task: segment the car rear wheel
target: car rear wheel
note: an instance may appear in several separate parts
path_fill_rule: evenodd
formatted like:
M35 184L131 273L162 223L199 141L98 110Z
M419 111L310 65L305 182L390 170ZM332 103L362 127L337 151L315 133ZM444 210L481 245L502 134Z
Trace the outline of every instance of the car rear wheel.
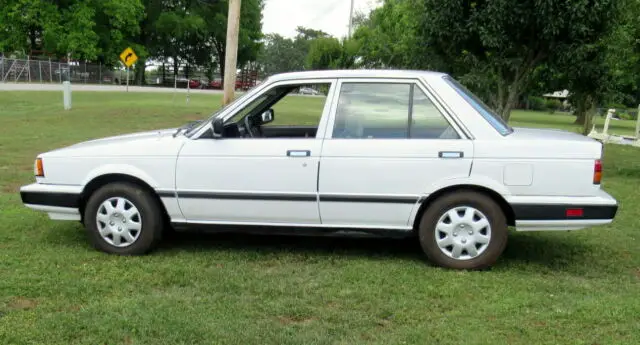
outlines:
M456 269L486 269L495 263L506 247L508 235L508 229L505 215L499 205L491 198L483 194L471 191L463 191L445 195L435 200L423 214L419 228L419 237L421 246L430 261L439 266Z
M159 203L156 198L144 189L132 183L120 182L105 185L94 192L90 197L85 208L84 223L90 240L96 249L109 253L124 255L139 255L144 254L155 248L163 233L164 223Z

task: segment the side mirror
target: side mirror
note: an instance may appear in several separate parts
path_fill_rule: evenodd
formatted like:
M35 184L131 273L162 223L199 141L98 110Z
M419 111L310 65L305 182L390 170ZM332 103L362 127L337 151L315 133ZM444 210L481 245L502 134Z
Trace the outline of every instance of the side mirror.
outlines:
M261 118L261 124L265 124L274 121L274 117L275 117L273 109L270 109L262 113Z
M223 119L219 118L216 118L212 123L212 133L214 138L222 138L223 136L224 128Z

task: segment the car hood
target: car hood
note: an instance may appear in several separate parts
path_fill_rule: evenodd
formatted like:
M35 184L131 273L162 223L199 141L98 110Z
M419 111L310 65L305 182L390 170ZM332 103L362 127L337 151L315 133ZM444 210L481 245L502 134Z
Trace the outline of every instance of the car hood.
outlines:
M172 129L165 129L148 131L138 132L128 134L113 136L90 140L82 142L70 146L67 148L76 148L92 146L114 144L128 142L145 140L152 139L160 139L164 137L172 137L172 135L178 128L174 128Z
M181 135L174 137L173 135L178 128L166 129L139 132L128 134L108 137L86 141L75 144L48 152L42 155L50 157L118 157L135 156L139 157L150 156L167 156L176 155L183 142L185 137Z

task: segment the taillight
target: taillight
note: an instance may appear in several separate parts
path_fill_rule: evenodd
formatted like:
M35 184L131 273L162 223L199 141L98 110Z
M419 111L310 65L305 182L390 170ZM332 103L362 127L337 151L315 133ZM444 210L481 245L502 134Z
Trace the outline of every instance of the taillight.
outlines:
M35 176L40 177L44 177L44 171L42 158L38 158L37 160L36 158L34 173L35 171Z
M594 166L594 170L593 183L598 185L601 183L602 173L602 164L601 160L596 160Z

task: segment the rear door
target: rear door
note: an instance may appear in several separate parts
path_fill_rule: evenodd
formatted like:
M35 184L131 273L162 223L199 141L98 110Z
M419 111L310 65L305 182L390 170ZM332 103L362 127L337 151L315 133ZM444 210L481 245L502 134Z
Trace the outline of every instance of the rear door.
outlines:
M473 144L434 100L418 79L344 79L339 81L332 110L320 158L319 187L320 213L322 224L332 226L350 226L378 228L410 229L409 219L430 185L445 179L468 176L473 158Z

